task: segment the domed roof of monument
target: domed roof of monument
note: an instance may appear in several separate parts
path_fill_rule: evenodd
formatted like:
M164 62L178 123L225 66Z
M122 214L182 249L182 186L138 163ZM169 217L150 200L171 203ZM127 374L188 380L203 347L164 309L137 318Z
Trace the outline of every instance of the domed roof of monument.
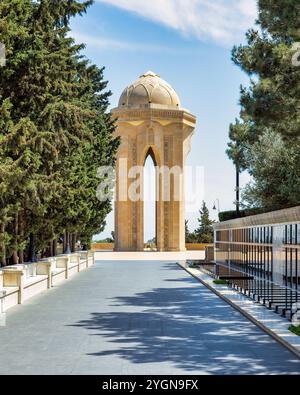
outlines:
M140 76L138 80L126 88L122 94L119 101L119 107L141 107L153 104L171 107L180 107L180 101L178 96L174 89L165 81L158 75L152 72L153 71L149 71L144 74Z

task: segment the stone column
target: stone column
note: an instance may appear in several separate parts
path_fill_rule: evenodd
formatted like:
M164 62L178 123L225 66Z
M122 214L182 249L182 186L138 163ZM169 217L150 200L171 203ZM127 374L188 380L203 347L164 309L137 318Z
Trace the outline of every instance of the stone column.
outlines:
M115 251L139 251L144 250L144 199L132 200L132 192L140 183L140 196L143 196L143 173L137 173L137 179L130 178L130 171L133 166L143 166L150 152L158 168L157 181L159 198L156 206L157 242L158 251L185 251L185 229L184 170L185 160L190 148L190 142L195 128L195 117L184 110L156 108L152 106L146 108L132 110L128 109L115 109L114 113L118 119L116 135L121 137L121 145L117 156L116 177L115 228L116 241L115 246ZM165 199L165 188L169 191L170 199ZM161 171L165 166L170 173L171 171L171 176ZM177 182L175 183L173 174L177 172Z

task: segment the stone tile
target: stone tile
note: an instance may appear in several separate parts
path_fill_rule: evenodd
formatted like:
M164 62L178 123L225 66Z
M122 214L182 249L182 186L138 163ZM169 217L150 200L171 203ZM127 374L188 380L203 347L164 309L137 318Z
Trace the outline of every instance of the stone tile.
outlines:
M7 313L7 327L0 327L0 373L31 374L171 374L300 374L300 362L287 350L198 282L174 263L163 261L126 260L122 261L102 261L89 271L83 272L65 284Z

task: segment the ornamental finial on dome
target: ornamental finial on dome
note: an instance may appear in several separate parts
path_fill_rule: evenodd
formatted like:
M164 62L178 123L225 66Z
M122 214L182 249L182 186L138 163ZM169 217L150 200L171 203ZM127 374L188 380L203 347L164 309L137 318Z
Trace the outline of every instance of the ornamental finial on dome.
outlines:
M160 75L157 74L150 70L140 76L140 78L149 77L156 77L160 78Z
M140 76L139 79L125 89L122 94L119 101L119 107L136 108L156 105L163 106L166 108L180 108L180 100L175 90L157 74L151 71L148 71Z

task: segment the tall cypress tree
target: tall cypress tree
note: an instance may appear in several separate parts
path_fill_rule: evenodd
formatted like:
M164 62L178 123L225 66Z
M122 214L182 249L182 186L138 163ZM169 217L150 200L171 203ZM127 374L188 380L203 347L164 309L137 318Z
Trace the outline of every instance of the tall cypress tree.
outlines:
M82 45L76 45L68 35L70 18L83 13L92 2L47 0L35 1L3 0L0 9L0 40L7 45L7 65L0 73L0 96L3 108L9 106L9 128L0 130L4 138L0 155L11 159L21 173L18 188L13 190L12 197L14 210L8 224L9 236L3 233L2 238L8 246L8 255L18 256L22 262L24 249L27 245L26 258L33 258L35 251L41 251L48 247L61 234L78 234L84 231L90 238L95 231L103 226L105 217L110 209L110 201L100 204L96 199L97 167L109 164L113 165L118 142L113 138L114 124L107 112L109 94L106 90L107 83L103 79L103 70L91 65L81 55ZM24 167L20 166L20 157L30 158L30 166L24 160ZM2 206L7 207L9 203L4 201ZM19 24L22 28L20 33L18 29ZM51 247L48 253L54 253ZM25 164L31 168L29 172Z

